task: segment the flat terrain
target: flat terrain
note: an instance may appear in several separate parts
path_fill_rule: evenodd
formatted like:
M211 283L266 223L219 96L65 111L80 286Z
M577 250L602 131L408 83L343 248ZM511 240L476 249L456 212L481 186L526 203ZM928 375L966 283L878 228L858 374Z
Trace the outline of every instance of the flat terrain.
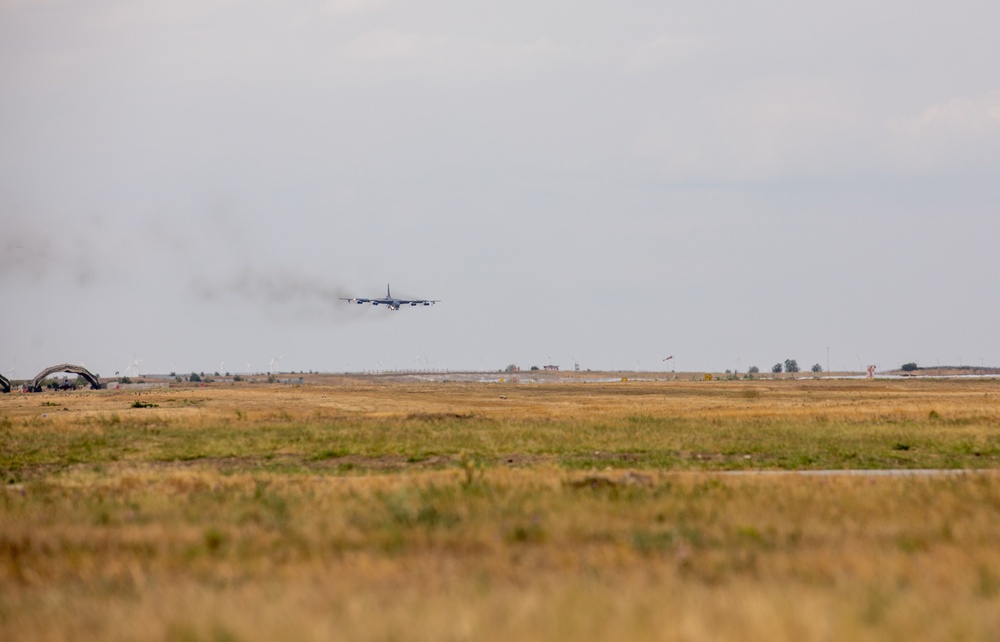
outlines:
M839 381L835 380L504 383L418 383L344 377L303 385L237 383L136 391L88 391L0 396L0 639L35 640L353 640L628 639L633 640L996 639L1000 618L1000 382L992 380ZM965 472L894 476L731 475L729 471L929 470Z

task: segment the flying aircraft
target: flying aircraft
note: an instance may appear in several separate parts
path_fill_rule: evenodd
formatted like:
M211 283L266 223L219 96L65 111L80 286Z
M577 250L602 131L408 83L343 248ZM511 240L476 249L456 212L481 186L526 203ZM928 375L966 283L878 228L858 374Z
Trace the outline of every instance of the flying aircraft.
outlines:
M390 310L399 310L402 305L418 306L417 305L429 306L439 302L439 300L409 299L400 299L392 297L389 286L387 283L387 292L385 298L349 298L341 297L340 299L346 301L359 304L370 303L374 306L385 305Z

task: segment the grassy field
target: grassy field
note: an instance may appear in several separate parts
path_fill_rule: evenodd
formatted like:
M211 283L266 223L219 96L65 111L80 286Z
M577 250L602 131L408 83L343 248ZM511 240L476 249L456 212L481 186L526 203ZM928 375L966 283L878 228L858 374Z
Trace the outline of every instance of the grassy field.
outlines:
M0 640L501 640L618 639L641 640L997 639L1000 618L1000 382L985 380L674 382L511 384L410 384L346 378L324 385L219 384L146 391L89 391L0 396ZM924 468L974 471L907 476L750 475L737 472Z

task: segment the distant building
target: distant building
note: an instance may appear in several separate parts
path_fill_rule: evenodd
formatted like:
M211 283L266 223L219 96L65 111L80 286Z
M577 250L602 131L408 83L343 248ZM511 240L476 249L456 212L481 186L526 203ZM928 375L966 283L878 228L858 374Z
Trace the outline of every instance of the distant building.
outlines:
M557 371L560 369L558 365L545 365L544 364L543 369L547 371Z

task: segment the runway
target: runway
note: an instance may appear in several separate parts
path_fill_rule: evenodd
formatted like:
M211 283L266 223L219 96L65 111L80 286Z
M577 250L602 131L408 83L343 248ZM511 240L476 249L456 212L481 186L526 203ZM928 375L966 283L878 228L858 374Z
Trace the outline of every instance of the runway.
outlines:
M828 469L824 470L744 470L704 471L704 474L726 476L786 476L791 475L821 477L853 476L860 477L934 477L996 474L1000 471L993 469Z

